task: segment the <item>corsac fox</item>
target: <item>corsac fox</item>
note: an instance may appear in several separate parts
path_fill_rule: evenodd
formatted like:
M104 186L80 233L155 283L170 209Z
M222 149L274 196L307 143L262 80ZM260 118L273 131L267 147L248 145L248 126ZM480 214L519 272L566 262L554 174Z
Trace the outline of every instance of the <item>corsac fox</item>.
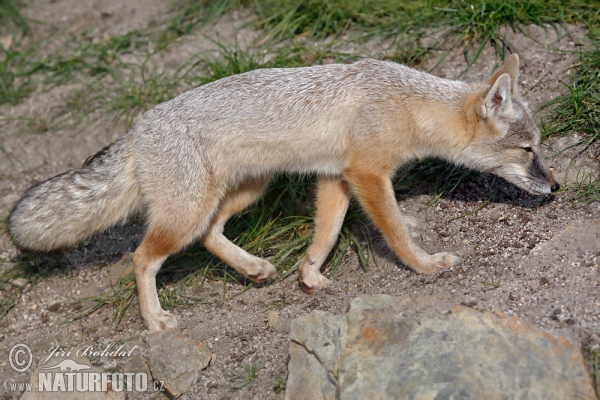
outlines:
M512 55L486 82L472 83L443 79L396 63L368 59L353 63L285 69L262 69L222 79L186 92L145 112L130 132L89 159L78 169L71 170L28 189L9 216L9 227L14 243L21 249L42 252L75 245L90 235L119 223L138 210L147 216L147 232L133 256L142 315L150 331L174 328L177 320L160 306L154 279L165 258L198 239L207 249L254 282L264 282L274 276L275 269L268 261L254 256L233 244L222 234L225 221L258 199L275 172L319 174L314 236L300 267L300 284L309 293L329 283L319 270L337 240L351 196L355 196L400 259L414 270L429 274L454 265L459 259L450 253L428 254L413 243L397 206L391 179L400 165L416 159L435 157L497 175L533 194L547 194L560 188L540 156L540 134L518 89L518 56Z

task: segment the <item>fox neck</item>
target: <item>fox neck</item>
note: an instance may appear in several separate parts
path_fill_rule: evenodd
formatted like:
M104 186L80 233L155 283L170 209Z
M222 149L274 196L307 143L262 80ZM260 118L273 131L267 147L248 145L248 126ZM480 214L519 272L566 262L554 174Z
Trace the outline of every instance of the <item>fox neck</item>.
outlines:
M421 100L412 111L414 126L413 134L415 146L415 153L418 158L435 157L451 161L455 161L466 147L475 140L475 132L479 119L474 106L480 99L480 93L469 93L458 99L453 99L453 103L449 104L443 98Z

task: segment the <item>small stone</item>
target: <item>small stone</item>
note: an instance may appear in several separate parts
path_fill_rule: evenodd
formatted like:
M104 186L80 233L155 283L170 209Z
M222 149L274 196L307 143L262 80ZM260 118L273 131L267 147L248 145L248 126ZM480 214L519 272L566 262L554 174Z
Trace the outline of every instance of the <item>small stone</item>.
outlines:
M540 284L543 285L547 285L549 282L548 278L544 277L543 276L540 280Z
M112 328L109 326L101 326L96 332L97 335L101 338L107 338L111 336Z
M182 336L177 336L171 331L164 331L153 333L149 336L147 341L149 346L149 365L152 375L155 380L164 381L164 387L173 397L178 397L185 393L198 378L201 370L207 367L212 357L212 353L204 344Z
M276 330L275 326L277 325L279 317L279 313L276 311L270 310L267 315L268 324L271 329Z
M548 218L553 219L558 219L558 218L557 214L552 212L548 212L546 215Z
M566 320L565 321L566 324L572 326L570 325L575 325L576 323L576 321L570 318Z
M11 281L10 282L12 285L17 287L22 288L26 286L28 282L29 281L25 278L18 278Z
M496 221L500 220L500 219L502 216L500 212L496 211L493 212L489 214L489 219Z
M135 268L133 262L133 253L129 252L124 254L121 260L109 267L109 274L111 285L116 286L121 279L130 274L134 273Z
M530 283L530 285L531 289L535 291L535 290L539 289L540 285L540 282L536 280L535 280Z

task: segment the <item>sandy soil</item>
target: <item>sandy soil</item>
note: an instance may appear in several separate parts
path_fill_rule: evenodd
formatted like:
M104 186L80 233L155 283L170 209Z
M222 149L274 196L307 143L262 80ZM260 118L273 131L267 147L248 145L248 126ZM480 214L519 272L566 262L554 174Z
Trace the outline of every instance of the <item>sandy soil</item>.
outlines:
M456 251L464 260L459 266L434 276L423 276L405 267L392 254L375 230L375 259L366 270L359 263L355 254L349 251L331 286L309 297L299 289L295 275L275 285L265 285L247 290L236 284L223 285L220 281L192 284L187 294L206 299L207 304L174 310L180 324L179 333L207 344L214 354L210 365L183 398L284 398L272 390L276 378L286 376L289 324L294 317L318 309L344 313L351 299L360 294L382 293L415 296L443 312L459 304L521 316L537 327L571 338L576 344L600 350L600 299L599 250L568 249L568 257L548 258L543 245L563 233L563 229L600 218L600 203L574 209L567 193L558 194L539 206L541 200L501 181L483 175L467 183L432 206L428 205L436 193L427 189L397 195L402 212L418 221L412 232L415 239L427 252ZM56 259L59 265L38 284L27 284L16 306L0 322L0 376L9 381L28 381L28 373L17 374L6 362L8 351L15 343L27 343L39 358L49 347L122 342L130 348L143 345L146 334L136 305L114 332L111 325L112 310L106 307L79 321L63 324L59 323L74 312L73 301L110 290L108 267L129 251L134 251L143 234L143 225L136 221L94 237ZM53 128L41 134L28 133L26 121L13 120L0 122L0 145L9 155L0 153L0 217L5 216L27 186L79 165L89 156L124 134L124 128L103 120L82 131L68 128ZM164 18L163 2L157 0L113 1L36 0L27 3L26 16L52 23L73 35L84 34L100 38L142 28ZM563 91L562 80L567 80L576 58L570 52L585 43L583 29L569 25L560 36L553 30L531 27L527 33L509 32L511 50L520 54L523 64L520 83L533 111ZM163 68L173 68L193 52L216 47L210 38L231 43L236 37L247 45L257 34L248 28L239 29L248 19L237 15L222 18L218 23L178 42L154 61ZM53 119L78 84L69 84L46 91L41 87L22 105L0 107L0 116ZM230 375L252 361L264 366L253 383L240 391L231 393ZM491 46L462 80L484 79L493 71L495 60ZM465 68L465 60L457 49L433 73L452 78ZM5 232L0 235L0 269L9 269L17 253ZM570 152L548 160L561 184L575 174L565 177ZM598 170L597 147L581 155L575 165ZM123 360L92 358L93 364L105 369L122 367ZM544 150L549 157L572 142L562 138ZM285 299L284 309L267 310L273 302ZM448 222L462 213L472 212L484 206L478 213ZM36 38L47 34L45 26L36 27ZM0 289L0 297L14 289L9 285ZM425 61L423 67L431 66L433 58Z

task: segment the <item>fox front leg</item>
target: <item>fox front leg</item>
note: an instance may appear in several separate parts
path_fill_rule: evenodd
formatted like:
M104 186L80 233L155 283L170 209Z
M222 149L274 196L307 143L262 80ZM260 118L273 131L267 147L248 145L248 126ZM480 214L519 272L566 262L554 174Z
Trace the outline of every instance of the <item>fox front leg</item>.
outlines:
M362 207L380 230L391 248L403 262L418 272L432 274L441 269L446 269L456 264L460 259L456 256L445 252L429 255L414 243L404 222L396 201L391 180L385 173L378 174L370 171L352 170L347 170L345 175Z
M336 242L339 235L350 200L351 194L348 184L340 177L320 177L318 183L314 234L313 241L307 250L299 270L300 274L300 285L305 292L311 293L329 284L329 280L321 273L320 269Z

